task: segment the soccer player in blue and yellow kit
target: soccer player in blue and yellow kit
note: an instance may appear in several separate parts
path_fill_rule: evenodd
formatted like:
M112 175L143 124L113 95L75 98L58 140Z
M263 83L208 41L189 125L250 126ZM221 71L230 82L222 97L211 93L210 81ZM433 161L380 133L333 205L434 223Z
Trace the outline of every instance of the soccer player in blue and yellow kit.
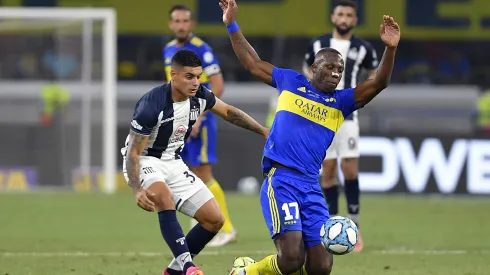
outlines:
M330 274L334 258L322 245L320 234L321 226L329 219L328 209L320 186L317 181L322 162L336 132L346 117L369 102L384 89L388 86L393 68L396 50L400 37L399 27L392 17L384 15L384 22L380 26L380 36L386 47L382 60L373 79L363 82L354 88L336 90L344 69L344 62L340 53L332 48L325 48L316 53L314 62L311 67L313 75L311 81L296 71L278 68L266 62L262 61L240 31L236 21L237 6L235 0L221 0L220 5L223 10L223 20L227 27L234 51L245 68L262 81L278 90L279 94L277 112L264 148L264 155L262 163L263 172L267 174L261 189L260 198L263 214L278 252L276 255L271 255L258 262L243 267L235 266L230 275L251 275Z
M220 233L207 245L211 247L224 245L236 240L236 233L230 220L224 193L218 181L213 177L212 170L212 165L217 162L216 153L216 147L217 123L215 117L210 111L199 117L194 126L190 137L181 153L183 160L188 163L195 174L204 181L216 199L225 218L225 222ZM213 91L214 95L219 98L224 90L223 79L218 61L213 51L209 45L192 33L192 29L195 24L191 10L187 6L178 4L173 6L169 12L169 27L174 33L176 38L167 44L163 51L163 55L167 80L170 81L171 59L176 52L184 49L194 51L199 57L203 64L203 73L200 80L202 85Z

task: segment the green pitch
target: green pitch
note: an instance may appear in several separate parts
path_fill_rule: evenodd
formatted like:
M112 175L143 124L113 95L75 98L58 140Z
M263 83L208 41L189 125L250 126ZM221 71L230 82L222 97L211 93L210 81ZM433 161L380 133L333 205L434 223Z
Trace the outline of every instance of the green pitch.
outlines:
M110 195L58 193L60 194L0 194L0 275L110 275L160 275L163 267L171 260L171 255L159 232L157 215L139 210L129 194ZM366 274L399 275L481 275L490 274L490 213L490 200L483 198L444 198L385 196L364 196L362 203L362 215L361 226L365 244L365 252L336 257L333 274L352 275ZM207 275L227 275L235 256L249 256L257 260L274 251L261 215L258 198L229 194L228 201L233 221L239 233L238 243L216 249L207 249L194 261L202 266ZM188 218L182 218L182 225L186 231L189 225Z

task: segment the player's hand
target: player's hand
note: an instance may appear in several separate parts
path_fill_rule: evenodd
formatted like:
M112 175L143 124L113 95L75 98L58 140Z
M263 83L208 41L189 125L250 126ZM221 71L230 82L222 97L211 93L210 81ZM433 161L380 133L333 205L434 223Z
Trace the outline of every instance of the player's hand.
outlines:
M190 135L192 137L197 137L199 135L200 131L200 126L202 122L202 118L200 116L196 121L192 128Z
M223 22L227 25L232 23L237 20L236 19L237 10L238 8L236 3L235 0L220 0L219 6L220 6L223 11Z
M399 26L391 16L386 15L385 14L383 18L384 20L383 24L380 25L380 35L382 40L388 48L389 47L397 47L400 40L400 30Z
M150 196L154 196L154 195L151 191L141 188L136 192L136 201L138 206L143 209L147 211L151 212L155 211L155 206L154 202L149 199Z

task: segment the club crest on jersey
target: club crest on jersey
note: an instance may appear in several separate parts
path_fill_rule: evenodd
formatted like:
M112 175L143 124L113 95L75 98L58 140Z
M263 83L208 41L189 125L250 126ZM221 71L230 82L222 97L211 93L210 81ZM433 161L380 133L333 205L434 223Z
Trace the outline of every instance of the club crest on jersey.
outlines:
M187 130L186 130L185 126L181 125L179 125L175 131L174 134L176 136L181 136L185 134Z
M199 118L199 113L200 109L198 108L193 108L192 110L191 108L190 115L190 120L197 120L198 116Z

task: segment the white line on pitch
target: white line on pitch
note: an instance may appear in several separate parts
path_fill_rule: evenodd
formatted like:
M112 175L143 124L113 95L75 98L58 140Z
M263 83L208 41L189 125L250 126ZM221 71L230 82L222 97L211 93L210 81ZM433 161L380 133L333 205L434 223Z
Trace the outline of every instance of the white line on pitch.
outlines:
M4 252L0 253L0 257L78 257L130 257L134 256L147 257L158 257L171 256L171 253L155 252L81 252L77 252ZM397 249L388 249L384 250L368 250L363 253L370 254L401 255L454 255L471 253L476 254L490 254L490 250L419 250ZM264 255L277 253L275 251L271 250L246 251L246 250L219 250L215 251L204 251L199 254L201 255L208 256L231 255L237 256L258 255Z

